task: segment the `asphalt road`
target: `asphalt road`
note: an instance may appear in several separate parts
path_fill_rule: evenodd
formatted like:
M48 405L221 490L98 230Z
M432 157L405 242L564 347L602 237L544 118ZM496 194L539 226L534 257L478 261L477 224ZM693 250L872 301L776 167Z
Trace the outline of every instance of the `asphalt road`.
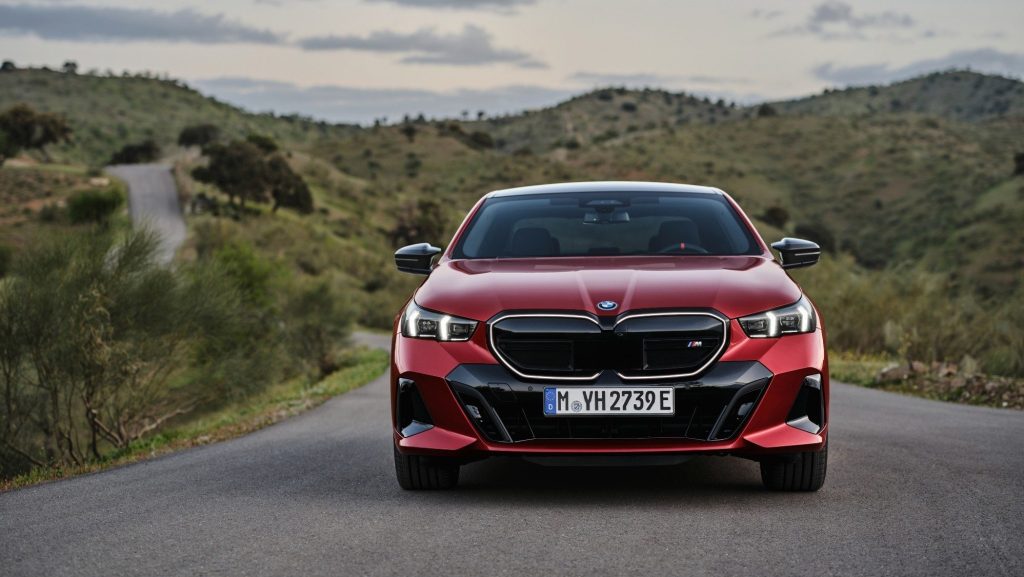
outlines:
M125 181L129 188L129 208L132 220L138 225L146 226L160 235L161 239L159 258L164 265L172 261L176 250L186 239L186 228L179 201L176 186L170 171L170 167L162 164L136 164L134 165L118 165L107 167L107 172Z
M1024 413L939 403L837 384L833 388L829 473L825 488L814 494L781 494L762 491L756 463L730 458L702 458L674 467L634 469L551 469L512 460L485 461L465 467L460 489L445 493L403 493L393 478L386 381L382 378L305 414L244 437L93 475L0 494L0 575L59 575L627 575L1016 575L1024 575Z

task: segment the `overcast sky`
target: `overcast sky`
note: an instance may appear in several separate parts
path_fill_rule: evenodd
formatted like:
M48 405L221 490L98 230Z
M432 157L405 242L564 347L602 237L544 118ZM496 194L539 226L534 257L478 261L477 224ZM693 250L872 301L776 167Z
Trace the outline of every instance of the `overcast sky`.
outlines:
M150 70L180 78L205 92L253 110L302 113L332 120L367 122L376 117L408 114L455 115L465 109L499 113L552 104L574 93L605 85L652 86L748 102L804 95L829 87L892 81L938 69L954 67L1024 77L1024 0L919 0L915 1L777 0L227 0L145 2L140 0L0 0L0 57L24 65L59 66L65 59L77 60L81 69Z

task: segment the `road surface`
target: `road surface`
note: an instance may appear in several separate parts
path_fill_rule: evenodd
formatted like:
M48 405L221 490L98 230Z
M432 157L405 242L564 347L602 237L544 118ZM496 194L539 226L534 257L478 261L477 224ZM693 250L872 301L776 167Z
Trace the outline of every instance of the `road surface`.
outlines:
M134 165L118 165L107 167L107 172L125 181L129 189L129 208L132 221L137 225L146 226L160 235L161 239L159 261L167 265L171 262L178 247L186 240L186 229L174 180L169 166L162 164L136 164Z
M1024 413L941 403L837 384L833 388L829 471L825 487L816 494L781 494L762 491L756 463L730 458L700 458L679 466L641 469L557 469L511 460L494 460L467 465L457 492L405 493L394 482L386 381L382 377L368 386L333 399L317 409L244 437L97 474L0 494L0 575L26 575L401 575L405 576L498 575L787 575L1024 575Z

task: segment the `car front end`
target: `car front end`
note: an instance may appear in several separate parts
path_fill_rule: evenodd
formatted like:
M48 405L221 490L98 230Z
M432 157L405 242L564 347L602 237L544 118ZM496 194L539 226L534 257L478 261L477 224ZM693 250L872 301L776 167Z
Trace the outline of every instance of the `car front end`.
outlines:
M674 463L695 455L732 455L761 461L766 486L779 489L816 490L823 481L828 429L828 370L824 331L818 310L781 268L788 262L810 263L818 257L809 243L783 247L783 263L777 262L733 201L716 189L688 194L715 194L746 230L750 245L743 254L725 254L725 249L688 254L652 250L638 254L571 254L555 240L518 239L519 233L506 233L524 254L459 258L460 237L479 216L487 196L470 214L449 250L433 266L433 254L419 256L431 274L396 319L392 346L391 393L396 462L400 482L409 489L452 486L460 464L492 456L516 456L549 464L606 463L625 457L633 462ZM635 183L604 183L604 187L574 187L583 223L605 217L610 223L628 208L636 227L673 205L668 201L652 203L647 196L618 197L618 189L647 191ZM647 246L686 244L671 236L675 229L714 248L714 229L676 225L701 215L698 207L656 230ZM618 203L602 217L599 202ZM571 230L561 237L561 245L575 243ZM614 234L639 235L634 230L608 228ZM670 195L673 189L656 188L652 194ZM550 191L555 207L563 198ZM585 235L599 229L580 226Z

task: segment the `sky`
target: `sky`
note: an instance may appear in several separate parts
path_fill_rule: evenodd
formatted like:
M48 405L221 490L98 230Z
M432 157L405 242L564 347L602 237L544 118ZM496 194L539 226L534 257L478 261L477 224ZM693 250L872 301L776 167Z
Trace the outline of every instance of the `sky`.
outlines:
M0 57L22 65L59 67L64 60L76 60L81 70L150 71L179 78L203 92L251 110L303 114L333 121L366 123L383 116L396 121L401 115L455 116L466 110L498 114L551 105L572 95L600 86L655 87L747 103L808 95L827 88L890 82L937 70L963 68L1021 78L1024 74L1024 2L1017 0L860 0L207 0L203 2L187 0L0 0Z

